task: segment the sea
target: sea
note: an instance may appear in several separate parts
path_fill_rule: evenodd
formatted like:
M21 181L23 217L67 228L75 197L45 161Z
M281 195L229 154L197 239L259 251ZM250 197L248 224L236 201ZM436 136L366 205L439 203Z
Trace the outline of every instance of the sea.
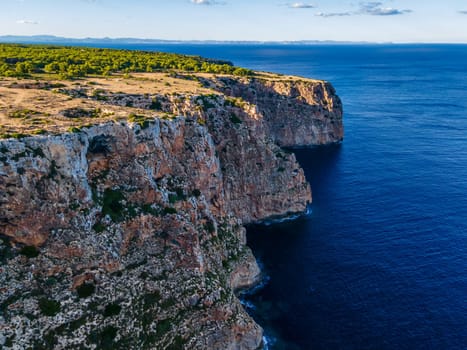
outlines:
M262 286L241 297L250 315L265 329L265 349L346 350L418 350L467 349L467 45L406 44L312 45L167 45L112 45L119 48L154 50L198 55L228 60L247 68L327 80L332 83L343 102L345 133L343 144L294 151L312 187L313 201L310 214L292 221L248 226L248 243L261 265L265 278Z

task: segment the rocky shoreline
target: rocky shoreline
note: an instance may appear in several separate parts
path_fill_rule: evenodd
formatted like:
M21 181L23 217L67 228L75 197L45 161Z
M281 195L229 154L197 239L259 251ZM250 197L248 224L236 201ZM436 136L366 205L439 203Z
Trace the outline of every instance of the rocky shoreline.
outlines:
M262 345L262 330L244 310L234 292L255 285L260 279L261 272L246 242L244 225L281 216L304 212L311 201L311 189L294 155L280 147L321 145L343 140L342 106L331 85L321 81L279 78L202 77L198 81L214 93L208 95L184 94L149 95L80 89L61 91L71 97L98 100L103 106L126 107L149 111L153 105L171 117L108 121L57 135L0 140L0 335L0 345L5 349L41 348L48 349L256 349Z

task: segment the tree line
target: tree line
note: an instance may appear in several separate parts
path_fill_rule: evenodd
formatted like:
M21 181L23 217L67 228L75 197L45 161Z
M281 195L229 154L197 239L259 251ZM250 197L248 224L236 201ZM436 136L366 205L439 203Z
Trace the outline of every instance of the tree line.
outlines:
M106 76L116 73L149 72L155 72L171 70L177 70L189 72L200 72L246 76L252 75L253 71L244 68L236 67L228 61L214 60L200 57L168 53L144 51L92 48L39 45L0 44L0 76L9 77L26 77L41 73L53 74L62 79L71 79L95 75Z

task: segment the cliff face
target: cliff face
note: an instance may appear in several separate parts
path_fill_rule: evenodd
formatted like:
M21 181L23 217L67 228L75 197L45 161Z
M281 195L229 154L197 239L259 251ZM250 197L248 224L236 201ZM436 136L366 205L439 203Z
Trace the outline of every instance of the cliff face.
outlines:
M343 137L342 114L342 104L334 89L330 83L322 81L311 81L293 79L289 80L240 79L218 78L216 88L227 95L239 97L257 106L257 110L262 116L268 129L269 133L276 143L284 147L301 147L313 145L323 145L342 141Z
M328 85L323 83L282 83L250 81L248 88L243 80L212 81L208 83L236 99L220 95L168 95L160 96L109 94L105 99L106 104L117 106L130 104L145 110L157 97L161 108L179 116L174 118L156 119L142 123L110 122L83 129L78 133L0 141L0 343L5 349L34 347L52 349L92 348L153 349L255 349L261 346L262 330L245 312L234 294L235 289L253 286L260 278L260 271L246 243L244 224L274 216L304 211L311 200L310 188L293 154L284 151L277 145L297 146L339 141L342 137L340 102ZM296 135L291 132L300 119L304 131ZM305 131L318 130L311 138ZM327 100L325 107L316 101Z

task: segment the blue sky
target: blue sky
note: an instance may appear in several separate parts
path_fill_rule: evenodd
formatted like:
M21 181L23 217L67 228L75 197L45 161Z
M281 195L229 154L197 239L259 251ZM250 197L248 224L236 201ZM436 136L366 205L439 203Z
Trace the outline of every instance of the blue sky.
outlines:
M328 0L299 1L253 0L3 0L0 15L0 35L31 35L46 34L78 38L87 37L129 37L186 40L319 40L418 42L467 42L467 0L424 1L420 0L386 0L369 2Z

